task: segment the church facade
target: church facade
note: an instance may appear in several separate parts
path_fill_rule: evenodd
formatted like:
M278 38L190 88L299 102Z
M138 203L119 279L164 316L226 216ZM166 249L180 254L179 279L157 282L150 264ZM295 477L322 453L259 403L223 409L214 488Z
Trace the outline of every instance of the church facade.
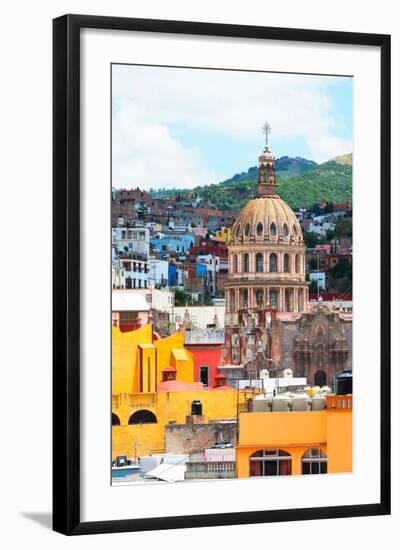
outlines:
M318 385L333 384L335 373L346 368L351 368L351 319L340 312L321 305L310 307L308 286L305 269L305 246L302 229L293 211L276 193L275 160L267 144L259 157L258 196L245 205L232 227L231 239L228 245L228 278L225 288L225 340L220 369L230 384L235 384L237 379L260 377L262 370L272 377L280 376L284 369L290 368L295 376L307 377L308 383Z

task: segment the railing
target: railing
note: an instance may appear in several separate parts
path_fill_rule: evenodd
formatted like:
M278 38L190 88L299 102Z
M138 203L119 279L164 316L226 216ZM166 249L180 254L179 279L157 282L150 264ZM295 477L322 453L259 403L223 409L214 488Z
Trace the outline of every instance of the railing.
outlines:
M326 395L327 410L345 411L343 410L352 410L352 395Z

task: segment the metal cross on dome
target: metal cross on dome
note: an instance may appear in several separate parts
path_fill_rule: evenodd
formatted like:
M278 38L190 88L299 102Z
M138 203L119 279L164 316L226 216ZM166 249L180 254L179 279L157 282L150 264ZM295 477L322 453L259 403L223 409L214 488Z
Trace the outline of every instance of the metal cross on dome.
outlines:
M266 140L266 145L268 145L268 136L271 132L271 127L267 121L262 128L264 134L265 132Z

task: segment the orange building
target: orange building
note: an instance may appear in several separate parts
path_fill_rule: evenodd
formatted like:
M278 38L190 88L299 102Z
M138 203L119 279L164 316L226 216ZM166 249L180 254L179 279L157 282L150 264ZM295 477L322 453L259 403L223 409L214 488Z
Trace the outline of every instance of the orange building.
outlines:
M241 413L239 417L239 438L237 448L237 478L244 478L256 476L292 475L352 472L352 396L327 396L327 409L318 411L274 412L251 412Z

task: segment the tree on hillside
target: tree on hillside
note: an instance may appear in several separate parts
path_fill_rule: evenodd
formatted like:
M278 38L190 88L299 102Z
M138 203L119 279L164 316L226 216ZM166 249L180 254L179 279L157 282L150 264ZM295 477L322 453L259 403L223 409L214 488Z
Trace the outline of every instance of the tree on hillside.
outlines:
M352 219L350 218L343 218L343 219L339 221L336 225L334 232L335 233L335 237L339 238L352 237Z
M315 248L316 244L318 244L319 240L318 235L312 232L304 232L304 240L307 248Z

